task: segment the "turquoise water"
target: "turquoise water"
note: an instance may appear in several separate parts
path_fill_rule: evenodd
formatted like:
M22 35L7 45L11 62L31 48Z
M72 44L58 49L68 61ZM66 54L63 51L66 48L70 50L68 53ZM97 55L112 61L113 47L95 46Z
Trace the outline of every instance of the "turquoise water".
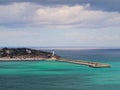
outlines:
M102 62L111 64L113 66L110 68L90 68L86 66L68 63L53 61L0 61L0 90L120 90L120 50L101 50L77 51L65 51L61 50L63 51L57 51L55 52L63 57L78 59L90 60Z

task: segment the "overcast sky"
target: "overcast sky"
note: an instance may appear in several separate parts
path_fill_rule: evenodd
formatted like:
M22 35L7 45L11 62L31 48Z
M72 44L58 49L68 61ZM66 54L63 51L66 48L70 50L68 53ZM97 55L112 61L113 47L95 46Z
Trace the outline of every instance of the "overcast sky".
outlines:
M44 47L53 47L60 46L65 47L63 46L76 47L116 47L114 48L120 47L120 0L0 0L0 46L3 47L8 47L15 46L19 47L26 46L33 47L31 46Z

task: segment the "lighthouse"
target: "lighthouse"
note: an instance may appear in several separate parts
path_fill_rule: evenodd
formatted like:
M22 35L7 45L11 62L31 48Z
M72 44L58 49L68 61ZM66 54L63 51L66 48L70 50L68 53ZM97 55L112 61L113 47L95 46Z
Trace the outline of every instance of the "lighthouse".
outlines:
M53 49L52 53L52 57L54 57L55 53Z
M50 60L56 60L55 51L53 49L52 54Z

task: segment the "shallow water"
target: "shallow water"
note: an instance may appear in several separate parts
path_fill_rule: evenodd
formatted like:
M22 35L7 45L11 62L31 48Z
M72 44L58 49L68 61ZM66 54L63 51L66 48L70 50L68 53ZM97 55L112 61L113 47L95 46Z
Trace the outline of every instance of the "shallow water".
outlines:
M62 56L62 57L78 59L102 62L111 64L113 66L110 68L90 68L86 66L68 63L53 61L0 61L0 90L120 90L120 50L74 50L69 51L65 50L56 50L56 53Z

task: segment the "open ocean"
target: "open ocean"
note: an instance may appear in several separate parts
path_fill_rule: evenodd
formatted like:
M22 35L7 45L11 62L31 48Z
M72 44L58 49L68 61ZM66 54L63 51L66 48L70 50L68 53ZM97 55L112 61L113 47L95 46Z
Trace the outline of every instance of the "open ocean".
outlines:
M87 50L55 50L56 54L60 55L61 57L73 59L78 60L83 60L101 62L111 64L111 68L91 68L87 66L74 64L62 62L52 61L0 61L0 90L120 90L120 49L99 49L89 50L85 49Z

